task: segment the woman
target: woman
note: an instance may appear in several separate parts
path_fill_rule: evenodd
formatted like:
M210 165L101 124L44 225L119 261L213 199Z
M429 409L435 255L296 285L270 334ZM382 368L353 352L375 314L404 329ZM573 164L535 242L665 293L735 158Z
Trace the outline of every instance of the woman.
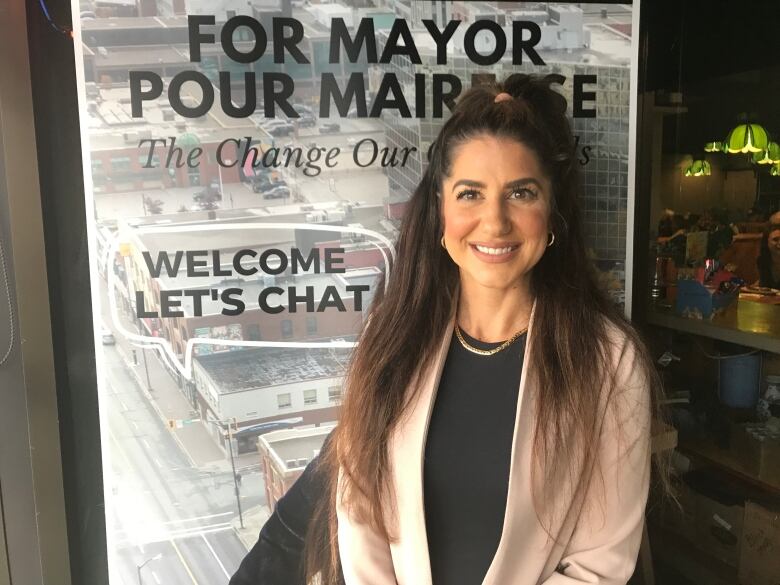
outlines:
M676 267L680 267L684 266L686 257L687 235L687 231L688 227L685 219L682 214L671 213L662 220L664 229L664 234L659 228L659 235L657 239L658 247L658 254L672 258Z
M428 167L406 211L386 292L381 285L345 378L345 396L339 424L316 469L326 495L317 500L306 534L305 561L306 583L319 573L323 585L338 583L342 576L347 585L502 585L625 584L633 571L640 542L650 473L650 416L656 379L653 366L638 336L601 290L586 254L579 207L578 165L564 98L548 87L561 78L513 75L501 85L473 88L463 95L433 146Z
M759 256L757 260L757 264L759 275L759 281L753 285L777 289L780 289L780 212L777 212L769 218L769 224L762 237Z

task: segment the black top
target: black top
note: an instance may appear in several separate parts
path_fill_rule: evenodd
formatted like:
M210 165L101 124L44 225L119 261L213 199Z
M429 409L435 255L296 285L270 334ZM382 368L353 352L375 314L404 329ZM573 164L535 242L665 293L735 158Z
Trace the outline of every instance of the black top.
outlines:
M431 416L425 447L424 476L425 517L433 581L433 585L480 585L495 555L501 536L506 506L511 454L526 334L522 335L508 347L491 356L482 356L466 350L453 333ZM492 349L501 344L480 342L461 331L465 340L475 348Z

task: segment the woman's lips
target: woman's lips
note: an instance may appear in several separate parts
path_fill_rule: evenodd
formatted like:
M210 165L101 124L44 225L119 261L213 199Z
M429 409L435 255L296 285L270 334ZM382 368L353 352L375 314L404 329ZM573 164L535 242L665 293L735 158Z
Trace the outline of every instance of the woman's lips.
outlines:
M508 246L492 247L478 245L484 250L487 248L493 250L502 250L501 253L493 253L480 250L476 244L468 244L474 254L482 261L490 263L499 263L509 261L516 253L520 246L516 244Z

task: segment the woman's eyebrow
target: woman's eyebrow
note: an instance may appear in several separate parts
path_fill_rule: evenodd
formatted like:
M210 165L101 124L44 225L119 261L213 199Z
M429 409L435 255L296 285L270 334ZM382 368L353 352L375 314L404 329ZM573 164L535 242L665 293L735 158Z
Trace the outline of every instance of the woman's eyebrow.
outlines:
M531 177L527 178L523 178L508 182L504 187L508 189L513 188L518 188L525 187L529 185L534 185L540 190L543 188L540 181L534 178Z
M505 184L505 189L523 187L530 185L534 185L541 190L542 188L541 182L531 176L526 178L521 178L510 181ZM461 185L469 187L485 188L485 184L479 181L468 179L460 179L454 183L453 188L454 189Z
M479 181L472 180L468 179L460 179L454 183L453 188L454 189L461 185L469 187L485 188L485 184Z

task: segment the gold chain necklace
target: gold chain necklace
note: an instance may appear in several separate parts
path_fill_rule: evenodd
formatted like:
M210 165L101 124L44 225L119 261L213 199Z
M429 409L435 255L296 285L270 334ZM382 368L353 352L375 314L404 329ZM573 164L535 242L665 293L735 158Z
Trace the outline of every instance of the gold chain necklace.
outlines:
M516 333L512 337L495 348L489 350L485 350L474 347L467 342L463 337L457 322L455 325L455 332L458 339L464 348L471 352L479 355L488 356L493 355L501 351L510 345L520 336L527 331L528 328L526 327Z

